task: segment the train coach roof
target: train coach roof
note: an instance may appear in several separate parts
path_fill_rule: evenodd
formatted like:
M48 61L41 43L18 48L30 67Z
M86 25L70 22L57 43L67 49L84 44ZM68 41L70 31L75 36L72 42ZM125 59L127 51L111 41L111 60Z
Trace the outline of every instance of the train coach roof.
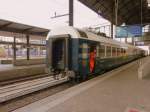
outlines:
M99 41L104 43L113 44L115 45L125 47L123 46L127 47L139 49L139 48L136 47L131 45L120 42L109 38L105 38L101 36L95 34L91 32L89 32L85 30L72 27L68 26L64 26L66 27L60 27L52 29L50 33L48 35L47 40L52 36L68 34L72 37L70 38L81 38L90 40Z
M135 46L134 46L121 42L118 41L110 38L108 38L101 36L95 34L87 31L85 31L90 39L90 40L94 40L106 43L111 44L112 44L124 47L124 46L132 48L135 48ZM137 48L138 47L136 47L136 48Z
M79 38L80 36L76 29L72 27L68 26L64 26L66 27L57 27L51 30L51 33L50 31L47 37L47 41L51 36L61 35L68 34L72 37L70 38Z

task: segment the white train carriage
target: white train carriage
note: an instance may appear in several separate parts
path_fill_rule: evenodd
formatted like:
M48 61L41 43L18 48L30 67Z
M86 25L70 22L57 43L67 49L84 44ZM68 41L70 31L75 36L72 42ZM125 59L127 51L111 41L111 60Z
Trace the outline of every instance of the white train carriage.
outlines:
M105 71L129 62L138 58L142 57L144 51L137 47L133 46L123 43L121 43L117 41L97 35L93 33L79 29L72 27L67 26L69 27L62 27L51 30L51 31L47 37L46 48L47 46L47 54L46 58L47 66L47 71L52 74L58 73L62 72L67 74L70 76L84 78L88 77L88 75L93 74L97 74L101 72Z

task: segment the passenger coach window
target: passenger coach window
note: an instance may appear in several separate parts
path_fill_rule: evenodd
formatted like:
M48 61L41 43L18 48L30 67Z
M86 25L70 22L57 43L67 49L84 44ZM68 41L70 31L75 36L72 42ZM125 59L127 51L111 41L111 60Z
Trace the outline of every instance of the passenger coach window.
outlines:
M121 52L121 49L119 48L117 48L117 56L120 56Z
M88 57L88 45L85 43L84 43L80 45L79 52L79 57L83 59L87 59Z
M126 50L124 48L124 54L126 54Z
M107 46L107 52L106 53L107 57L111 57L111 47L109 46Z
M124 54L124 50L125 49L121 48L121 53L122 57Z
M105 46L103 45L101 45L99 51L100 58L101 56L102 58L105 57Z
M112 47L112 56L116 56L116 48L114 47Z

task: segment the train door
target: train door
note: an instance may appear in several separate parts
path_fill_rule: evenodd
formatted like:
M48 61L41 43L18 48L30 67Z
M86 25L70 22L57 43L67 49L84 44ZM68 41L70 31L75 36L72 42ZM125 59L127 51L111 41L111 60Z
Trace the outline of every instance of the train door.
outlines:
M90 66L89 64L90 68L90 72L93 73L95 68L96 54L96 45L91 45L90 47L90 51L89 62Z
M54 40L52 44L52 65L53 69L58 71L66 69L65 68L65 39L56 39L58 40Z
M68 65L69 65L68 61L69 55L68 57L69 53L69 35L61 35L53 37L48 40L47 51L47 67L49 68L50 72L59 72L68 70Z

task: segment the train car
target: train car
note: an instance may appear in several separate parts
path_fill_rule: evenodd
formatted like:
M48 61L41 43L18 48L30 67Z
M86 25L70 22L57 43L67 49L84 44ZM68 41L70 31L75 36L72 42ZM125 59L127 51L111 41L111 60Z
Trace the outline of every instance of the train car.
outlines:
M94 34L94 33L68 26L69 27L62 27L51 30L51 31L48 35L46 41L46 46L47 50L46 61L47 64L46 71L51 74L59 73L63 73L71 77L76 78L81 78L85 79L86 78L90 75L94 75L99 73L113 68L129 62L143 56L143 52L140 48L123 43L121 43L112 39L107 38Z

